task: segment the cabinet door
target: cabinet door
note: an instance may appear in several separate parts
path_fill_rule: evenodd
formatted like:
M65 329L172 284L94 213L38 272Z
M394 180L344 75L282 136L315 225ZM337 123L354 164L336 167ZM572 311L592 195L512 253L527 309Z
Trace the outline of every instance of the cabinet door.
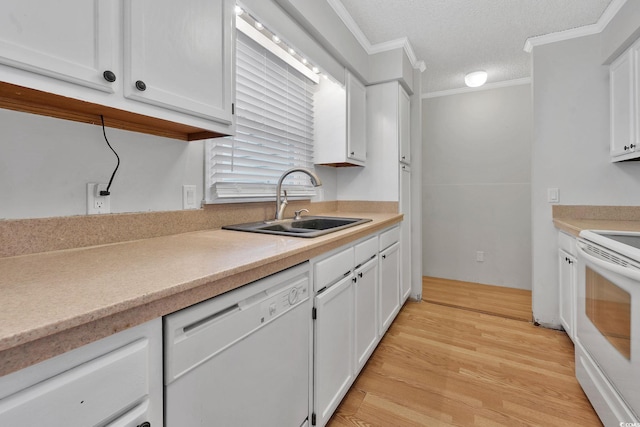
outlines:
M404 216L401 226L401 256L402 260L401 279L401 303L407 300L411 292L412 271L411 246L412 242L411 223L411 172L410 167L406 165L402 165L400 173L401 174L400 181L401 190L400 197L400 211Z
M574 341L575 327L575 321L577 298L576 290L577 282L577 266L575 257L560 248L559 253L559 295L560 319L562 324L570 338Z
M354 284L355 306L355 373L353 374L357 375L364 365L375 348L378 340L377 325L377 270L378 262L376 257L366 263L355 271L356 281Z
M633 49L626 52L613 63L610 65L610 155L613 161L617 157L633 152L635 148L634 139L635 134L634 105L633 56Z
M118 56L118 17L116 0L62 0L52 1L32 0L4 1L0 18L0 64L6 65L56 79L107 92L114 92L113 84L104 79L103 73L109 69L117 75L119 71ZM3 81L11 80L11 83L26 86L33 86L32 82L20 81L20 77L28 79L24 74L15 78L3 77Z
M367 150L366 125L366 88L362 83L349 73L347 71L346 76L347 104L347 156L348 158L364 162L366 159Z
M231 0L125 0L125 26L124 93L125 97L226 124L230 124L232 120L232 45L234 25L232 9L234 5Z
M410 98L401 86L398 86L399 108L398 106L399 140L399 160L406 164L410 164L411 160L410 147Z
M633 96L633 113L632 117L634 134L633 135L633 139L634 151L640 152L640 147L637 146L640 144L640 41L637 41L632 47L634 77ZM638 158L638 155L634 156Z
M384 334L394 319L399 310L400 304L399 302L400 298L400 260L399 253L400 243L396 243L380 253L380 279L379 283L380 289L380 301L379 334Z
M334 411L349 388L354 378L353 360L354 356L353 344L354 340L353 315L354 302L352 280L352 275L343 279L315 297L316 318L314 325L314 409L316 416L316 425L324 425Z

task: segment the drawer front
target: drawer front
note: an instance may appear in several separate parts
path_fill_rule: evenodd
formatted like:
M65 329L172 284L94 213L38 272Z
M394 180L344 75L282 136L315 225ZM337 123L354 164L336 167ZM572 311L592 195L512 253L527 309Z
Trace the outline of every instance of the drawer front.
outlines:
M561 231L558 234L558 244L559 248L569 253L574 256L577 256L576 245L576 238Z
M358 267L362 265L374 257L378 251L378 240L375 236L355 245L354 248L355 266Z
M314 293L334 283L338 280L350 273L354 265L354 251L352 246L314 264Z
M147 399L150 392L148 371L149 341L144 338L32 386L0 400L0 425L4 426L25 425L42 425L43 421L47 425L78 427L101 425L119 415L141 404Z
M400 240L400 226L396 226L392 228L381 233L379 239L379 251L382 251L389 247Z

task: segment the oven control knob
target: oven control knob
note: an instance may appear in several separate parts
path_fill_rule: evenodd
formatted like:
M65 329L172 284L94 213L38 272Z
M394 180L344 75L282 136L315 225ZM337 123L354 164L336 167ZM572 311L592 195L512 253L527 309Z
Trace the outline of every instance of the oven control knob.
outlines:
M295 287L291 289L288 296L288 301L290 305L292 305L296 303L298 299L298 288L295 288Z

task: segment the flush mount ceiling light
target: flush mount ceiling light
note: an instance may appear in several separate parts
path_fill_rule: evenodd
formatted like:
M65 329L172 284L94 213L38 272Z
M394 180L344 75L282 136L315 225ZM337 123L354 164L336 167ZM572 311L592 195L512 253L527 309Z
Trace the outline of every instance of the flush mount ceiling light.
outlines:
M469 87L479 87L486 83L487 79L487 71L477 71L469 73L465 76L465 84Z

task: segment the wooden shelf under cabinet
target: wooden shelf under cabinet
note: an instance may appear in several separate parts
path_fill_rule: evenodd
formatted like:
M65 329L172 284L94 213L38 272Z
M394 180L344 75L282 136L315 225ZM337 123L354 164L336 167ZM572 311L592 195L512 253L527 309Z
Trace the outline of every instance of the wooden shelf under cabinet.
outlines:
M97 125L101 125L100 115L104 116L105 125L109 127L187 141L191 141L226 136L222 134L195 127L130 112L63 96L11 84L4 82L0 82L0 108L7 109Z

